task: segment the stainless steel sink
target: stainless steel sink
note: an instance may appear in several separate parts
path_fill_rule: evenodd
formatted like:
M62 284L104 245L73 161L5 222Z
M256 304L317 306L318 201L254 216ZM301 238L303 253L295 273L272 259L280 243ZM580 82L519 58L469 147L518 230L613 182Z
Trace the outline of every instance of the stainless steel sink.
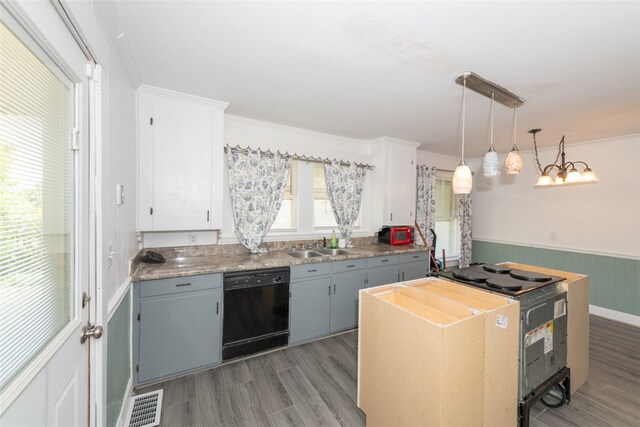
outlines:
M324 248L317 251L321 253L321 254L334 256L341 255L346 255L351 253L351 251L343 249L336 249Z
M288 255L295 258L300 258L305 259L307 258L320 257L324 255L315 251L307 250L296 250L291 252L287 252L287 256Z

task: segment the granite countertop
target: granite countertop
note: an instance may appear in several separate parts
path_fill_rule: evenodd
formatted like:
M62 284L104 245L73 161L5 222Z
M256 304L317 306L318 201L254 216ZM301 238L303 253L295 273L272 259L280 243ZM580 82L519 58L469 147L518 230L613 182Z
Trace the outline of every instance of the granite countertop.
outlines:
M259 269L337 261L351 259L400 254L427 251L428 247L411 245L393 246L385 244L374 243L358 246L348 250L352 253L345 255L327 256L299 259L287 255L288 250L278 250L260 254L240 253L231 254L227 253L211 254L196 256L181 256L173 257L165 255L167 262L163 264L149 264L141 262L134 262L131 276L133 281L137 281L235 271Z

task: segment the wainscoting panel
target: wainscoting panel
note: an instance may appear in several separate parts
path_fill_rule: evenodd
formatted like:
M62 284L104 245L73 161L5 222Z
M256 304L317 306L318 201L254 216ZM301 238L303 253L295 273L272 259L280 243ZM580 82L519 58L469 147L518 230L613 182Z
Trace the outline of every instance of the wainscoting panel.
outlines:
M107 378L107 427L113 427L117 424L120 411L127 392L126 388L130 377L130 349L131 311L130 307L131 301L131 291L129 290L122 300L108 323Z
M494 263L506 261L511 261L589 275L590 279L590 304L609 309L634 315L640 315L640 260L629 259L551 249L473 240L472 255L473 262Z

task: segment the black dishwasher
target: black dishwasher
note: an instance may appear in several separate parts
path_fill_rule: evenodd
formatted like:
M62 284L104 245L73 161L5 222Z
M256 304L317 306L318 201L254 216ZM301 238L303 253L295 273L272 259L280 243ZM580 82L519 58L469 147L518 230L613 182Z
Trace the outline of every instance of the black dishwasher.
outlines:
M251 354L268 349L288 344L289 328L289 284L290 272L288 267L224 273L224 302L222 359L226 360Z

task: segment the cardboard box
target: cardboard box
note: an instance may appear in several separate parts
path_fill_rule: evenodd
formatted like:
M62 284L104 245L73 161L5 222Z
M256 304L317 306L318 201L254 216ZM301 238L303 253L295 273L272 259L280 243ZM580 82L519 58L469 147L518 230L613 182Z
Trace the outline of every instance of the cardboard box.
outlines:
M519 304L512 300L439 279L427 278L401 284L383 286L360 291L358 405L366 413L368 426L430 426L517 425L518 320L519 316ZM507 323L502 316L496 327L497 315L507 316Z
M589 366L589 285L590 281L589 276L575 273L522 264L508 262L502 264L511 268L537 272L558 276L567 278L560 285L567 293L567 364L570 369L571 380L570 385L570 394L574 394L579 388L587 382Z

